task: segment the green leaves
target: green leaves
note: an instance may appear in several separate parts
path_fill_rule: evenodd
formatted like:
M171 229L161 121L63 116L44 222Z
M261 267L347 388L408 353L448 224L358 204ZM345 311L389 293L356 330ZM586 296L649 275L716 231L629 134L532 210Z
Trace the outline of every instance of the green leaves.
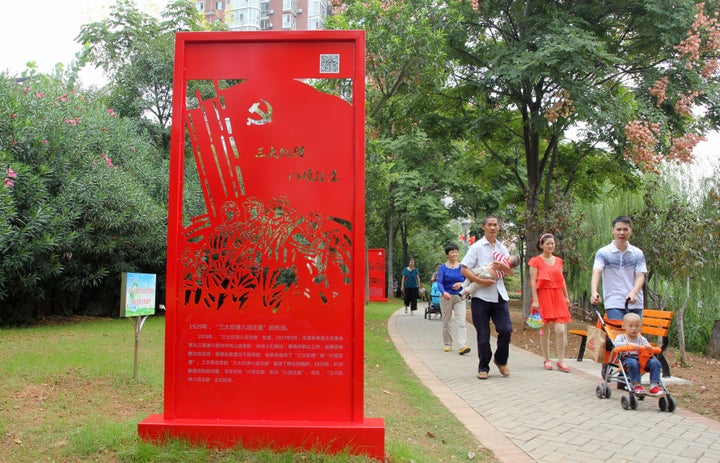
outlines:
M44 300L51 306L57 304L71 311L78 310L80 303L100 288L102 294L116 294L120 271L163 270L166 218L167 163L134 121L120 117L92 93L78 93L61 79L33 75L19 85L7 76L0 76L0 106L6 109L0 117L0 168L6 173L10 167L16 174L11 185L0 184L0 254L0 322L16 322L23 312L22 308L34 308Z
M76 41L84 45L83 63L95 65L105 71L110 82L107 92L108 106L113 107L119 115L138 119L151 118L156 124L156 143L163 149L168 150L173 74L174 42L175 32L182 30L203 31L203 18L191 1L177 0L167 6L162 21L148 14L139 11L132 0L118 0L112 8L107 19L82 26Z

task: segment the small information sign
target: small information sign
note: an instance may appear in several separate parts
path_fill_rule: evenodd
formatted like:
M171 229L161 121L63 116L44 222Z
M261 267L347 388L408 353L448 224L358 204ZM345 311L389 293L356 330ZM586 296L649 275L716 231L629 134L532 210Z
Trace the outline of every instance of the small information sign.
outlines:
M155 314L156 288L156 274L151 274L133 273L123 272L121 285L122 289L121 295L120 312L120 317L133 317L151 315Z

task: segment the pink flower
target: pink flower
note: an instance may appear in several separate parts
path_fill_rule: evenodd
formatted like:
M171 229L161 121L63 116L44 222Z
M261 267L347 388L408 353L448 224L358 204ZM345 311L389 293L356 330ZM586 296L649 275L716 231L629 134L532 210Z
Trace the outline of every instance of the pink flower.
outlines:
M34 95L38 98L44 98L45 96L46 95L42 92L38 92Z
M43 139L41 142L44 144L48 144L50 142L46 139Z
M624 154L625 158L632 161L642 170L653 172L657 172L656 165L660 163L661 159L660 155L657 151L658 137L660 130L658 123L650 123L643 121L632 121L625 126L625 134L627 141Z
M116 113L112 110L114 109L109 108L107 111L110 116L112 117L116 117Z
M102 153L102 155L106 163L109 167L113 167L112 161L110 157L104 153Z
M68 100L68 98L67 93L66 93L59 97L58 96L58 100L62 102L67 102Z
M670 79L666 76L661 79L655 81L654 85L649 89L649 93L657 98L656 106L660 107L667 98L666 90Z
M67 123L74 126L79 124L80 122L80 118L76 118L70 119L65 118L62 120Z
M689 133L677 138L672 139L672 142L668 158L673 161L679 164L680 162L687 163L692 162L694 158L693 150L701 141L705 141L705 138L698 134L693 133Z
M16 178L17 176L16 172L14 171L9 167L8 166L7 175L8 175L4 180L6 186L10 187L14 187L14 182L11 178Z

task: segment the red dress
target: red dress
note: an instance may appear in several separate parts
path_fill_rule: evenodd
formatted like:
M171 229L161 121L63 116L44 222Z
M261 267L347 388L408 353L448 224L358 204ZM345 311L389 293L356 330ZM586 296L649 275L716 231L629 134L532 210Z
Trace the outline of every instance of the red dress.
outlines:
M568 303L565 297L565 280L562 272L563 266L563 260L556 256L553 265L547 264L541 256L535 256L528 261L528 266L537 268L537 274L536 283L541 317L545 323L553 322L562 323L568 323L573 320L569 311Z

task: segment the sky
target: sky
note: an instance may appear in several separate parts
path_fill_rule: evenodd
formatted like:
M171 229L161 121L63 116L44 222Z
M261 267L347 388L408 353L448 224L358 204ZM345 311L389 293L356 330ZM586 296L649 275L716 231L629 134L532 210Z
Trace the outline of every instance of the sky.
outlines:
M35 61L40 72L46 73L52 72L58 62L68 66L73 60L75 55L81 48L75 41L82 25L105 19L109 12L109 7L115 4L115 0L33 0L32 2L20 1L11 1L3 2L3 25L0 30L0 71L8 71L11 75L20 74L26 67L26 62ZM140 10L158 16L169 0L134 0ZM83 85L97 85L103 82L102 74L92 69L81 71L80 78Z
M19 74L26 68L25 64L29 61L35 61L40 72L50 73L58 62L68 66L81 47L74 40L83 24L105 19L114 0L35 0L31 3L20 1L7 1L3 6L3 15L6 19L0 30L0 71L7 71L12 75ZM692 176L707 176L713 174L716 167L720 167L720 133L714 132L708 136L708 140L698 145L694 153L697 159L692 169ZM158 16L170 0L135 0L136 5L143 11ZM102 85L104 79L99 71L92 69L86 69L80 72L80 79L83 86Z

